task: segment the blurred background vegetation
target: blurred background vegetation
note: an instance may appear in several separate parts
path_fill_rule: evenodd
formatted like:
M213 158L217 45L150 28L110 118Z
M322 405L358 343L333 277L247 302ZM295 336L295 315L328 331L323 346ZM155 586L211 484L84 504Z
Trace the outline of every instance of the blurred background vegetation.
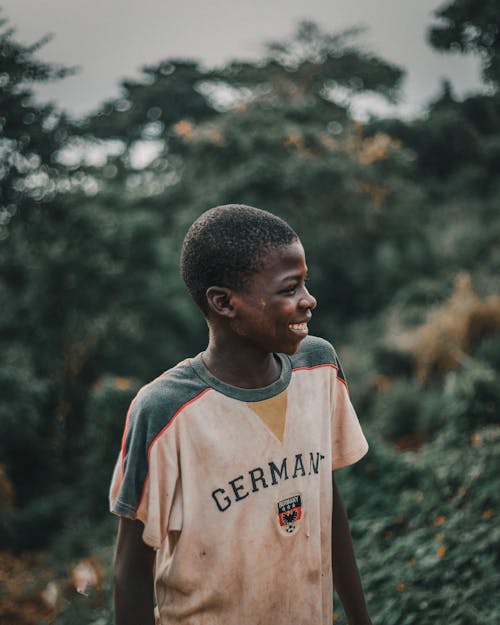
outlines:
M372 446L367 459L338 475L352 522L361 571L375 625L491 625L500 623L499 511L500 415L500 1L452 0L439 11L440 22L429 31L429 44L443 51L459 50L481 56L485 90L459 100L446 82L423 115L410 120L372 118L363 124L351 117L345 95L374 92L397 101L404 71L363 49L361 32L325 33L314 23L302 22L291 39L269 45L261 60L231 63L215 71L190 60L169 59L144 68L139 79L122 81L120 96L83 119L72 119L57 107L37 102L32 90L39 81L61 80L70 70L37 61L38 44L23 46L5 20L0 29L0 580L0 622L9 624L111 625L110 567L116 522L107 511L107 490L129 402L140 386L182 358L202 350L207 339L204 323L181 285L177 257L186 228L205 208L236 201L266 208L286 218L300 234L309 256L311 290L319 300L312 331L334 342L350 376L351 394ZM334 619L346 623L339 607Z

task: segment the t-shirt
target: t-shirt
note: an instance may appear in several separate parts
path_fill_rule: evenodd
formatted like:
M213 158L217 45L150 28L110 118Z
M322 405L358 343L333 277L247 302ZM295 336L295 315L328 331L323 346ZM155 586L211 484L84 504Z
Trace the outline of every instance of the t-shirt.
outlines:
M231 386L215 378L204 365L200 355L183 361L140 390L128 412L121 452L114 472L110 494L111 510L117 514L144 522L143 541L156 549L155 588L161 625L331 625L332 616L331 524L332 514L332 470L351 464L365 455L368 446L351 403L341 366L333 347L321 338L307 337L294 356L279 354L281 377L267 387L247 389Z

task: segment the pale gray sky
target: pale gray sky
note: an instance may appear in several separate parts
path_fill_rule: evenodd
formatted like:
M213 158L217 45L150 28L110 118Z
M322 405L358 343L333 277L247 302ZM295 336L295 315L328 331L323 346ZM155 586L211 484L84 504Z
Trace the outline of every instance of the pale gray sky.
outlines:
M435 53L426 42L426 30L433 19L432 12L443 4L443 0L271 0L184 0L178 2L158 0L0 0L4 16L16 30L18 39L29 44L50 32L55 36L39 53L40 58L82 68L77 75L39 90L40 97L53 100L77 116L95 109L102 101L119 93L119 82L121 78L137 76L139 67L171 57L195 58L209 66L215 66L234 58L257 58L262 52L264 42L283 38L290 34L301 19L313 19L325 30L333 32L355 25L365 25L369 30L359 39L362 44L386 59L402 66L407 70L403 99L398 110L400 114L416 113L437 93L441 79L448 77L459 94L478 89L480 84L477 58ZM380 111L380 103L364 104Z

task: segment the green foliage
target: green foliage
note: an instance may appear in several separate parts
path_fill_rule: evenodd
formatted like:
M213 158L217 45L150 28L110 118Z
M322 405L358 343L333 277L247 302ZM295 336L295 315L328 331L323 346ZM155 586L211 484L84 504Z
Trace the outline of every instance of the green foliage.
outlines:
M446 400L446 418L455 424L457 428L467 431L484 425L497 423L500 409L500 374L482 361L471 359L465 362L465 366L461 370L451 372L447 377L444 392Z
M31 477L29 468L17 462L19 457L25 454L40 460L41 453L40 446L40 440L43 436L43 425L40 417L39 406L47 392L46 385L34 374L32 358L28 350L19 345L5 350L2 355L2 366L0 370L0 385L2 389L2 401L0 405L0 457L11 469L9 477L16 485L16 497L22 500ZM21 422L23 427L18 427Z
M107 506L107 501L109 484L101 478L103 474L111 475L118 456L127 411L130 403L138 390L139 385L128 379L107 377L100 380L91 391L86 413L82 448L84 452L81 463L82 478L79 482L79 490L83 495L78 499L76 514L91 519L101 519L103 507Z
M0 83L0 146L2 157L0 172L0 239L4 240L7 235L6 227L16 211L31 212L35 210L35 202L55 189L55 181L61 172L52 160L52 156L64 143L67 137L67 119L51 105L42 106L34 101L31 86L35 83L64 78L71 70L57 66L46 64L35 59L35 53L48 39L43 39L30 46L25 46L14 40L14 30L6 28L6 20L0 20L0 57L2 61L2 71Z
M107 514L107 488L119 447L127 407L137 388L179 360L202 349L206 338L206 325L185 292L178 273L178 255L183 235L194 218L211 205L237 201L264 207L286 218L298 231L307 251L311 290L319 300L312 331L334 341L345 358L355 403L370 438L371 452L364 461L340 474L341 487L350 509L362 574L375 624L441 622L451 625L497 623L500 617L494 598L499 578L497 531L500 385L499 300L488 296L500 293L499 212L500 112L496 90L458 100L446 82L425 115L413 120L372 120L364 126L352 118L344 96L374 91L392 100L397 97L403 71L358 47L355 30L333 35L306 21L288 41L270 43L263 58L254 62L234 61L214 71L189 60L167 60L143 69L140 79L123 81L121 94L87 118L73 123L54 107L38 105L32 94L33 81L60 78L68 71L36 61L37 46L22 47L8 30L0 34L2 60L0 206L0 388L0 438L1 546L15 550L49 547L56 574L64 576L72 561L96 552L109 561L116 520ZM433 43L443 49L481 50L489 82L496 82L498 1L473 10L469 1L454 0L438 13L446 24L433 30ZM110 624L110 580L94 597L73 596L62 603L58 623ZM468 318L463 316L464 298L452 296L454 276L465 271L476 288ZM430 352L429 361L417 368L423 347ZM441 317L429 323L430 312L442 306ZM426 346L421 329L431 326Z
M418 415L419 407L419 398L421 391L417 382L413 380L409 380L401 379L392 384L386 392L379 394L374 409L375 414L379 417L379 423L377 424L383 436L393 440L415 433L419 431Z
M53 475L46 458L54 449L51 427L46 421L46 411L50 403L52 380L42 370L45 364L43 351L38 351L36 330L42 320L38 314L43 305L45 293L38 294L38 258L32 253L36 245L36 225L48 211L42 200L53 195L65 172L51 158L63 144L67 135L66 118L49 105L41 106L33 100L31 84L63 77L67 70L36 61L34 54L44 41L28 47L15 42L12 30L8 30L2 21L0 36L0 56L2 60L0 103L0 150L3 156L0 171L0 298L2 309L0 324L0 375L2 390L2 409L0 416L0 461L4 464L7 477L13 484L16 510L10 511L6 517L2 542L10 543L14 530L8 521L18 513L22 516L31 505L30 498L44 482L49 484ZM40 527L44 527L45 507L40 505ZM36 285L37 289L29 291L28 284Z
M354 28L333 35L322 31L318 25L309 21L305 21L300 24L290 42L276 41L267 45L267 57L260 64L236 62L231 63L220 74L220 78L237 88L246 88L252 91L264 91L266 100L271 96L275 103L288 101L292 99L314 99L324 103L330 103L331 99L329 91L332 87L342 87L353 93L372 91L379 93L393 101L397 99L403 72L399 67L392 65L376 56L362 50L359 45L355 45L351 42L363 30Z
M81 473L87 433L87 403L92 403L94 386L105 374L142 378L144 382L177 360L196 341L201 323L189 323L196 313L174 302L165 324L165 304L177 298L181 288L176 265L177 250L166 227L167 218L157 205L135 204L111 189L95 195L100 186L90 169L66 167L59 158L64 147L72 144L70 125L56 109L36 104L31 93L32 82L61 76L65 72L37 62L33 57L36 47L26 48L13 41L11 31L0 36L0 53L8 60L4 77L1 144L6 163L1 173L0 238L0 299L3 305L0 326L0 377L5 394L0 417L0 460L14 489L15 505L2 522L6 529L0 539L2 545L17 548L44 544L61 526L68 511L79 498L91 507L95 504L74 491L75 479ZM108 473L110 463L91 468ZM25 110L31 115L20 120L19 110ZM115 410L122 408L117 400Z
M438 49L450 51L473 52L479 55L482 61L483 77L498 87L500 80L500 4L498 0L490 0L484 1L479 4L471 0L451 0L446 3L434 13L440 22L429 30L429 42Z
M453 625L468 623L496 623L500 614L494 597L500 580L498 551L496 545L500 536L495 518L498 512L499 496L497 477L500 446L500 431L498 426L478 430L472 438L458 434L454 424L450 422L435 441L424 446L421 451L389 456L385 450L382 454L376 437L371 437L372 450L369 457L360 465L346 471L338 477L350 511L352 531L355 538L360 567L375 624L431 622L445 622Z
M126 80L121 83L122 93L119 99L105 103L96 115L89 118L79 127L82 133L98 139L117 139L132 143L137 140L160 136L176 122L180 119L186 118L195 121L202 121L214 116L216 112L207 99L196 87L205 78L206 74L197 63L186 60L166 60L154 66L147 66L142 69L142 78L136 81Z

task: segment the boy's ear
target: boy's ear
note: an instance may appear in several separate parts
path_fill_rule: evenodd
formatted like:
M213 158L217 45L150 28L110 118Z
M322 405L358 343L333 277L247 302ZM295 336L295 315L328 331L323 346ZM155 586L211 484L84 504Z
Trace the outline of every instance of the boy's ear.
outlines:
M212 286L207 289L206 294L208 305L210 310L217 315L229 318L233 318L235 315L235 311L232 300L232 295L233 293L231 289L224 287Z

